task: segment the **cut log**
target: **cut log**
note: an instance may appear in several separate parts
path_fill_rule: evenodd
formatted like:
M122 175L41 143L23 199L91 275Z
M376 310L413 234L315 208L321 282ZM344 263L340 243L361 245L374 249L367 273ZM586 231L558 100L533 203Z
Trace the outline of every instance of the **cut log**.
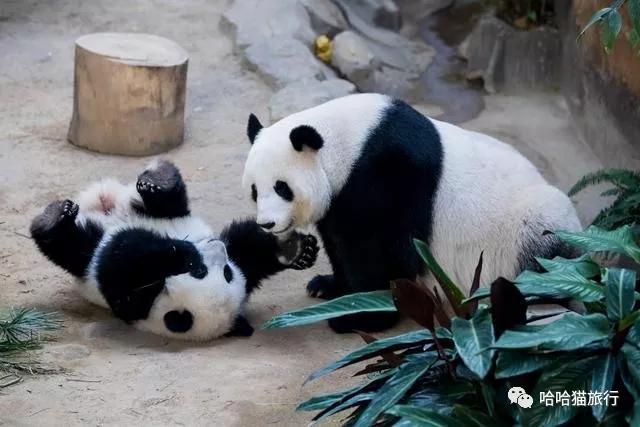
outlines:
M75 54L74 105L68 136L69 141L78 146L104 153L130 155L150 155L166 151L182 143L184 130L184 113L188 57L185 50L171 40L148 34L118 33L98 33L81 37L76 41Z

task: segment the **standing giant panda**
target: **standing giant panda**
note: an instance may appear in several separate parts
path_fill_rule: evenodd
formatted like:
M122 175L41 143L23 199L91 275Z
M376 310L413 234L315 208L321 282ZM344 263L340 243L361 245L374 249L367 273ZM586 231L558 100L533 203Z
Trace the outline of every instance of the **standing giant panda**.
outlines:
M578 230L581 226L570 200L558 189L548 184L532 164L513 148L491 137L427 118L403 102L378 94L356 94L337 99L287 117L265 129L254 115L250 115L247 131L252 146L245 165L243 184L257 204L257 221L263 229L278 235L316 223L333 269L333 275L316 276L307 286L309 295L330 298L353 292L387 289L390 280L425 275L425 268L412 244L412 237L425 241L445 270L461 285L470 286L477 258L484 251L483 278L485 282L501 276L512 277L527 267L534 266L536 256L550 257L561 249L556 237L542 235L546 229ZM397 314L365 314L332 319L329 325L337 332L384 329L396 322Z
M50 260L80 279L80 290L85 298L95 304L111 309L115 316L143 330L175 338L195 340L205 340L224 335L249 336L254 331L243 315L243 307L249 294L258 287L261 280L287 268L301 269L310 267L314 263L318 249L315 238L297 233L283 241L264 231L252 220L232 222L218 239L203 221L190 215L185 185L177 168L167 161L154 163L140 175L136 184L124 185L114 180L106 180L95 183L77 197L77 204L69 200L53 202L31 224L31 234L39 248Z

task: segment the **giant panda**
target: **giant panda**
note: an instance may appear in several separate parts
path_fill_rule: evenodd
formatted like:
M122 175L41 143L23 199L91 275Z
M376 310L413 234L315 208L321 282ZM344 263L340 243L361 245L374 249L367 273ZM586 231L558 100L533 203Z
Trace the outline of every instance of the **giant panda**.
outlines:
M243 308L249 294L259 286L261 280L287 268L299 269L308 268L314 263L318 248L314 237L297 233L284 240L263 231L253 220L234 221L218 236L200 219L190 214L186 188L178 169L169 161L156 161L141 174L135 184L125 185L110 179L95 183L78 195L75 202L68 200L53 202L32 221L31 234L42 253L52 261L79 279L79 288L84 297L93 303L111 309L114 315L142 330L169 337L190 340L208 340L222 335L250 336L254 330L243 315Z
M581 226L572 203L560 190L548 184L534 166L512 147L491 137L426 117L402 101L378 94L356 94L333 100L321 105L286 117L265 128L254 114L249 115L247 134L252 145L246 161L243 177L244 188L256 203L257 221L264 230L279 235L315 224L321 237L334 274L317 276L307 284L309 295L331 299L349 293L388 288L391 279L424 277L428 284L436 285L425 273L425 268L412 244L413 237L425 241L442 266L468 293L478 258L484 250L483 284L501 276L512 277L524 269L535 265L535 256L550 257L563 249L555 236L542 236L547 229L579 230ZM381 330L393 325L397 318L395 313L364 313L330 320L329 324L337 332Z

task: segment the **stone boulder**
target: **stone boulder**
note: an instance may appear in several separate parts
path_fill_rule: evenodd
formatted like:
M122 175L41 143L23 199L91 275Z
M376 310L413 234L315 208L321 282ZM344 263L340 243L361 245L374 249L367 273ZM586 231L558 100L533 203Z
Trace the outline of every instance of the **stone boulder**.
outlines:
M221 28L232 35L236 51L245 49L255 43L260 43L274 39L293 38L311 46L316 36L311 27L310 18L305 7L297 0L234 0L231 6L223 15L221 19Z
M468 62L467 78L483 78L487 91L494 92L516 93L531 90L557 89L561 77L562 51L559 32L556 28L542 27L527 31L517 30L491 14L481 18L472 32L462 44L461 54L465 56Z
M292 83L304 80L323 80L335 77L335 73L316 58L305 44L297 40L286 37L271 38L251 44L245 51L245 59L250 69L259 74L268 85L275 89L280 89Z
M319 35L326 35L331 38L348 28L348 24L341 10L330 0L300 0L306 9L310 17L313 30Z
M324 103L332 99L344 96L355 92L356 88L351 82L341 79L330 79L325 81L309 80L292 83L275 93L272 97L269 104L270 118L272 124L289 115Z
M353 31L344 31L336 36L333 41L333 53L331 63L339 72L359 87L372 78L375 69L377 65L374 54L365 40Z

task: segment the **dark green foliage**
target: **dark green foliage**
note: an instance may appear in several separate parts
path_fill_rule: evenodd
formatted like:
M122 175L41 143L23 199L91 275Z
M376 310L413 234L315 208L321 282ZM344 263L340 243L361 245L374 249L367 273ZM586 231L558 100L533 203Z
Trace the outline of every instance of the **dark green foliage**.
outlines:
M309 381L356 363L367 363L358 374L369 374L369 379L360 386L345 391L312 398L299 406L300 410L319 411L314 421L347 410L351 413L342 421L349 426L389 425L406 426L494 426L499 425L554 426L572 423L579 425L621 425L640 419L640 405L633 403L640 399L640 308L635 271L618 268L602 268L590 257L589 252L614 252L626 255L640 263L640 251L629 225L609 231L594 226L580 233L555 232L560 239L588 253L576 259L557 258L538 261L547 271L542 273L524 272L513 283L501 278L489 288L477 289L472 297L462 302L460 289L442 270L424 244L416 241L416 248L444 290L444 294L456 315L452 318L445 314L438 294L421 283L404 280L393 281L390 292L359 293L346 301L341 299L280 316L270 321L268 325L281 327L303 324L344 314L345 310L391 310L395 307L424 329L379 340L361 333L368 344L311 375ZM540 392L618 391L618 406L545 406L538 401ZM571 299L585 303L587 313L569 313L544 325L533 325L525 313L527 305L541 300L562 304ZM532 408L522 408L508 401L507 392L513 386L524 386L534 399ZM477 301L491 297L491 307ZM480 277L481 261L475 276Z
M610 206L601 211L593 222L593 225L609 230L626 225L635 226L640 225L640 172L621 169L605 169L594 173L588 174L578 181L569 192L569 196L573 196L588 187L600 184L608 184L612 186L603 192L601 196L615 196L616 198ZM640 34L640 0L635 0L628 5L637 3L638 11L637 34Z
M62 322L56 314L40 312L34 309L8 309L0 311L0 371L18 371L37 372L42 371L41 367L29 358L29 351L40 348L42 342L48 339L48 333L61 328Z
M622 29L623 23L621 12L622 7L626 4L629 15L631 19L631 27L627 35L629 41L634 49L640 54L640 0L614 0L610 5L595 12L580 33L579 38L590 28L596 24L600 24L601 36L601 40L604 48L607 53L611 51Z

